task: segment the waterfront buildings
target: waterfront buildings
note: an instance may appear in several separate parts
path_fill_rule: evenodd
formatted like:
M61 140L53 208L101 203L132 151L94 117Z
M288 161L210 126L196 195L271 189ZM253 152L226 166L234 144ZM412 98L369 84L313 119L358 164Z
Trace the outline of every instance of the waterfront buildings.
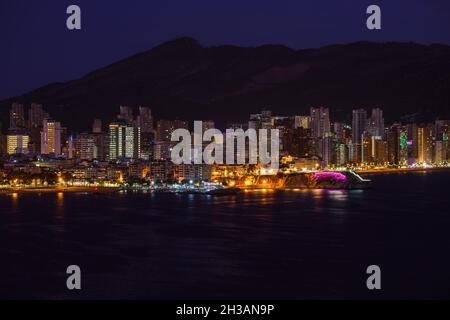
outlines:
M166 160L170 159L171 148L176 144L176 142L172 142L171 139L172 132L178 129L188 129L189 127L187 121L175 120L160 120L157 122L156 133L156 140L154 146L154 160Z
M16 154L27 154L28 152L28 146L30 141L30 137L28 135L21 133L11 133L7 135L7 154L11 155Z
M367 130L371 136L377 137L381 137L382 138L384 136L385 126L383 114L383 110L379 108L373 108L372 111L371 116L368 120L367 126Z
M312 134L314 138L321 138L331 131L330 114L328 108L320 107L315 107L310 109L310 123Z
M26 105L15 103L10 108L9 126L0 137L0 154L4 162L2 170L35 174L58 173L67 175L67 179L80 184L89 182L119 184L128 181L205 181L217 179L222 176L269 174L260 164L253 166L200 165L190 164L174 165L170 159L171 148L177 143L171 141L172 131L180 128L189 130L188 122L176 119L154 121L151 108L139 106L136 118L132 107L122 106L116 121L107 124L105 132L101 119L93 119L92 132L68 131L59 121L51 119L42 105L33 102L27 111ZM267 109L251 115L248 121L232 121L226 127L232 129L278 129L280 133L281 158L292 160L282 163L280 170L296 171L325 169L406 167L429 166L448 166L449 154L449 121L441 119L429 123L407 118L390 125L385 125L383 109L373 108L368 118L366 109L355 109L346 119L331 122L330 109L324 107L310 108L310 115L279 116ZM202 132L217 127L213 120L202 121ZM247 147L245 157L248 163ZM235 147L235 157L239 156Z
M140 159L141 155L140 150L140 134L141 136L140 128L132 125L124 121L117 121L109 125L109 160L111 161L125 159Z
M61 138L62 130L60 122L54 120L48 119L43 119L43 126L41 134L41 154L58 156L61 155Z
M94 134L82 133L77 136L75 140L75 145L76 155L80 160L84 160L91 161L98 158L98 152L96 144L96 140Z
M417 142L418 148L418 163L431 163L432 161L432 152L433 140L432 127L428 125L424 125L418 128L418 144Z
M367 130L367 114L366 110L362 109L357 109L352 111L352 141L354 144L361 145L363 137L363 133Z

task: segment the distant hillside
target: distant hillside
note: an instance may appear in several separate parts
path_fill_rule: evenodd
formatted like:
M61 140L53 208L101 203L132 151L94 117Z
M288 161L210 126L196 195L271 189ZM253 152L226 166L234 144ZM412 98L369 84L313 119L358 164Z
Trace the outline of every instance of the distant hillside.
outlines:
M420 45L412 43L377 43L361 42L343 45L333 45L317 49L295 50L279 45L267 45L259 47L244 47L230 46L202 47L196 40L189 38L180 38L87 74L83 78L64 83L53 83L21 96L0 102L0 114L3 122L7 124L8 110L12 101L41 102L54 118L59 119L67 126L73 128L87 128L96 116L108 121L117 114L119 105L151 106L157 118L212 119L219 121L248 118L248 114L259 110L263 107L271 108L276 114L306 114L311 105L324 105L332 108L332 117L341 120L349 119L352 108L380 106L385 109L387 120L395 120L405 114L419 112L428 117L432 118L438 115L449 116L450 102L450 47L443 45Z

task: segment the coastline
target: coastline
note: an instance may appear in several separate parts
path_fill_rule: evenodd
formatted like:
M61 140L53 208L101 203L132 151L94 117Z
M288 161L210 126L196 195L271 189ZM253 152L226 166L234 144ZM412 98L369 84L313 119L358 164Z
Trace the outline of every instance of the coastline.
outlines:
M420 172L433 172L446 171L450 171L450 167L438 167L432 168L434 167L430 168L409 168L387 169L385 168L381 169L359 170L355 170L354 172L360 175L367 175L365 174L371 175L386 174L399 173Z
M112 193L121 189L119 188L97 187L62 187L56 186L58 187L40 187L32 188L34 187L18 188L6 188L0 189L0 194L30 193L81 193L85 192L94 193Z
M72 186L68 187L56 186L49 187L35 187L13 188L0 188L0 195L16 194L37 193L100 193L102 194L113 193L118 191L122 189L118 187L92 187L86 186L78 187ZM362 176L369 175L396 174L395 173L425 172L431 172L450 171L450 167L442 167L438 168L411 168L391 169L387 169L355 170L354 172ZM251 189L250 187L245 189Z

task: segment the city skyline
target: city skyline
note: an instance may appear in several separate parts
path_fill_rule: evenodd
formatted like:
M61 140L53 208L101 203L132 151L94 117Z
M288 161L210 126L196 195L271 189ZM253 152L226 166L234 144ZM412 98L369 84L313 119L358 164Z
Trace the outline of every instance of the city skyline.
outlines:
M383 109L374 107L370 113L363 108L354 109L352 123L334 122L330 114L330 109L325 107L311 107L309 115L277 116L267 109L258 114L250 114L248 122L231 122L231 128L254 129L279 129L283 156L308 157L318 157L323 163L320 167L341 166L351 163L371 163L396 165L420 163L445 163L448 158L448 141L450 121L437 119L434 123L423 123L412 121L398 121L390 125L385 124ZM170 150L174 145L170 135L177 129L192 129L188 121L163 119L155 121L151 108L140 106L136 115L133 108L128 106L120 106L116 120L103 126L100 119L92 119L92 128L90 132L69 131L61 126L60 122L51 118L40 104L32 103L26 114L24 104L13 103L10 110L10 126L2 144L2 153L9 154L51 155L69 159L115 161L130 159L150 161L155 160L170 160ZM203 132L211 128L216 128L214 121L205 120ZM37 124L40 119L42 125Z

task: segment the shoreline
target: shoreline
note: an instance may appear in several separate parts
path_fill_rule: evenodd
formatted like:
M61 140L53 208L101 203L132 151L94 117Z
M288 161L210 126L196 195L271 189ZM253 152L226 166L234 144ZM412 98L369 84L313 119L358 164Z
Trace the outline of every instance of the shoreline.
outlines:
M364 175L368 174L372 175L383 174L400 173L419 172L433 172L446 171L450 171L450 167L438 167L434 168L411 168L389 169L381 169L359 170L354 170L354 172L360 175Z
M3 194L40 193L82 193L86 192L93 193L103 193L101 194L113 193L121 189L119 188L97 187L35 187L37 188L29 187L23 188L8 188L0 189L0 195Z
M122 189L121 188L115 187L65 187L58 186L54 187L35 187L13 188L0 188L0 195L18 194L37 193L97 193L103 194L114 193ZM414 168L392 169L386 169L358 170L354 172L362 176L369 175L393 174L398 173L423 172L429 172L450 171L450 167L447 168Z

